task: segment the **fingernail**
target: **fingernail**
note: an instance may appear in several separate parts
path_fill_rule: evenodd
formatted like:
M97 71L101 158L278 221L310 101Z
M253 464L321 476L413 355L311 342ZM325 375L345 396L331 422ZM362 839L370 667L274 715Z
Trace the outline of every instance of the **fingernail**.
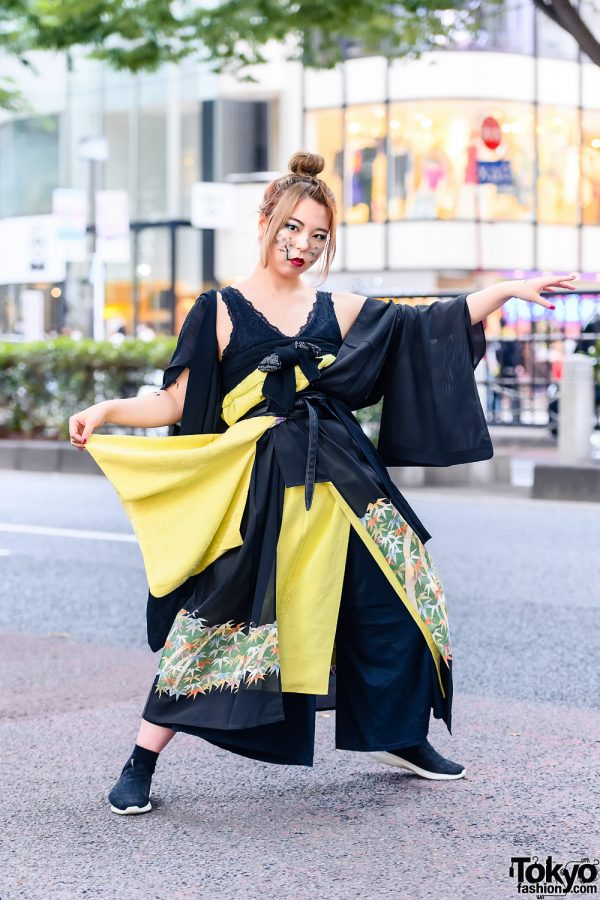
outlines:
M551 305L549 308L549 309L554 310L556 308L555 305Z

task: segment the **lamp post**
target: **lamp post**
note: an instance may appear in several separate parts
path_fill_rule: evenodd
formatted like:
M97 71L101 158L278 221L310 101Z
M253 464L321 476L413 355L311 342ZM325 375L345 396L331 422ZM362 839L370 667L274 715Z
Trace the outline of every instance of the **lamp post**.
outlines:
M96 226L96 209L95 196L97 188L97 163L104 163L108 157L108 140L103 136L83 138L79 143L79 154L80 158L89 162L89 204L91 228L90 261L90 270L89 279L92 286L92 332L95 340L100 340L104 338L104 306L105 280L104 263L97 255Z

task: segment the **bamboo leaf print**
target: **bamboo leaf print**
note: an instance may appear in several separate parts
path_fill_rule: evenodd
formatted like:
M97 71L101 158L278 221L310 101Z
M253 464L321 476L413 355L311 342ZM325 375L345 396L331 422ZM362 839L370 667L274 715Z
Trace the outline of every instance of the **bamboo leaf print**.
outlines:
M159 695L166 693L170 696L194 698L213 689L237 691L242 684L251 685L263 680L269 675L279 673L277 622L256 626L230 622L208 626L205 621L182 609L176 617L163 650L158 668L156 690Z
M452 659L446 602L442 586L435 566L424 545L388 498L381 498L369 504L361 522L382 553L390 567L429 630L442 657L447 663Z

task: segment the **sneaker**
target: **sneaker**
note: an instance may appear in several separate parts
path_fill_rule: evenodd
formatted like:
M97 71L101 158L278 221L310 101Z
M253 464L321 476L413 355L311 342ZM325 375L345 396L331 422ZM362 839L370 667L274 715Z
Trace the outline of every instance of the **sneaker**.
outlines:
M466 771L463 766L445 758L435 750L429 741L425 740L417 746L402 748L396 751L381 751L371 752L370 756L382 763L406 769L424 778L435 780L454 780L464 777Z
M111 805L111 811L121 815L138 814L148 812L153 808L149 798L152 775L141 760L130 758L125 765L118 780L108 795L108 799Z

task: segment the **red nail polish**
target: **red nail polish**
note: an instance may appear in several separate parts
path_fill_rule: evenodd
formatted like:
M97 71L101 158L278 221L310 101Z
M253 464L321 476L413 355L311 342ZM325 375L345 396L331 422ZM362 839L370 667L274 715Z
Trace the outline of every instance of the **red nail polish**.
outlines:
M551 305L549 308L549 309L554 310L556 308L555 305Z

